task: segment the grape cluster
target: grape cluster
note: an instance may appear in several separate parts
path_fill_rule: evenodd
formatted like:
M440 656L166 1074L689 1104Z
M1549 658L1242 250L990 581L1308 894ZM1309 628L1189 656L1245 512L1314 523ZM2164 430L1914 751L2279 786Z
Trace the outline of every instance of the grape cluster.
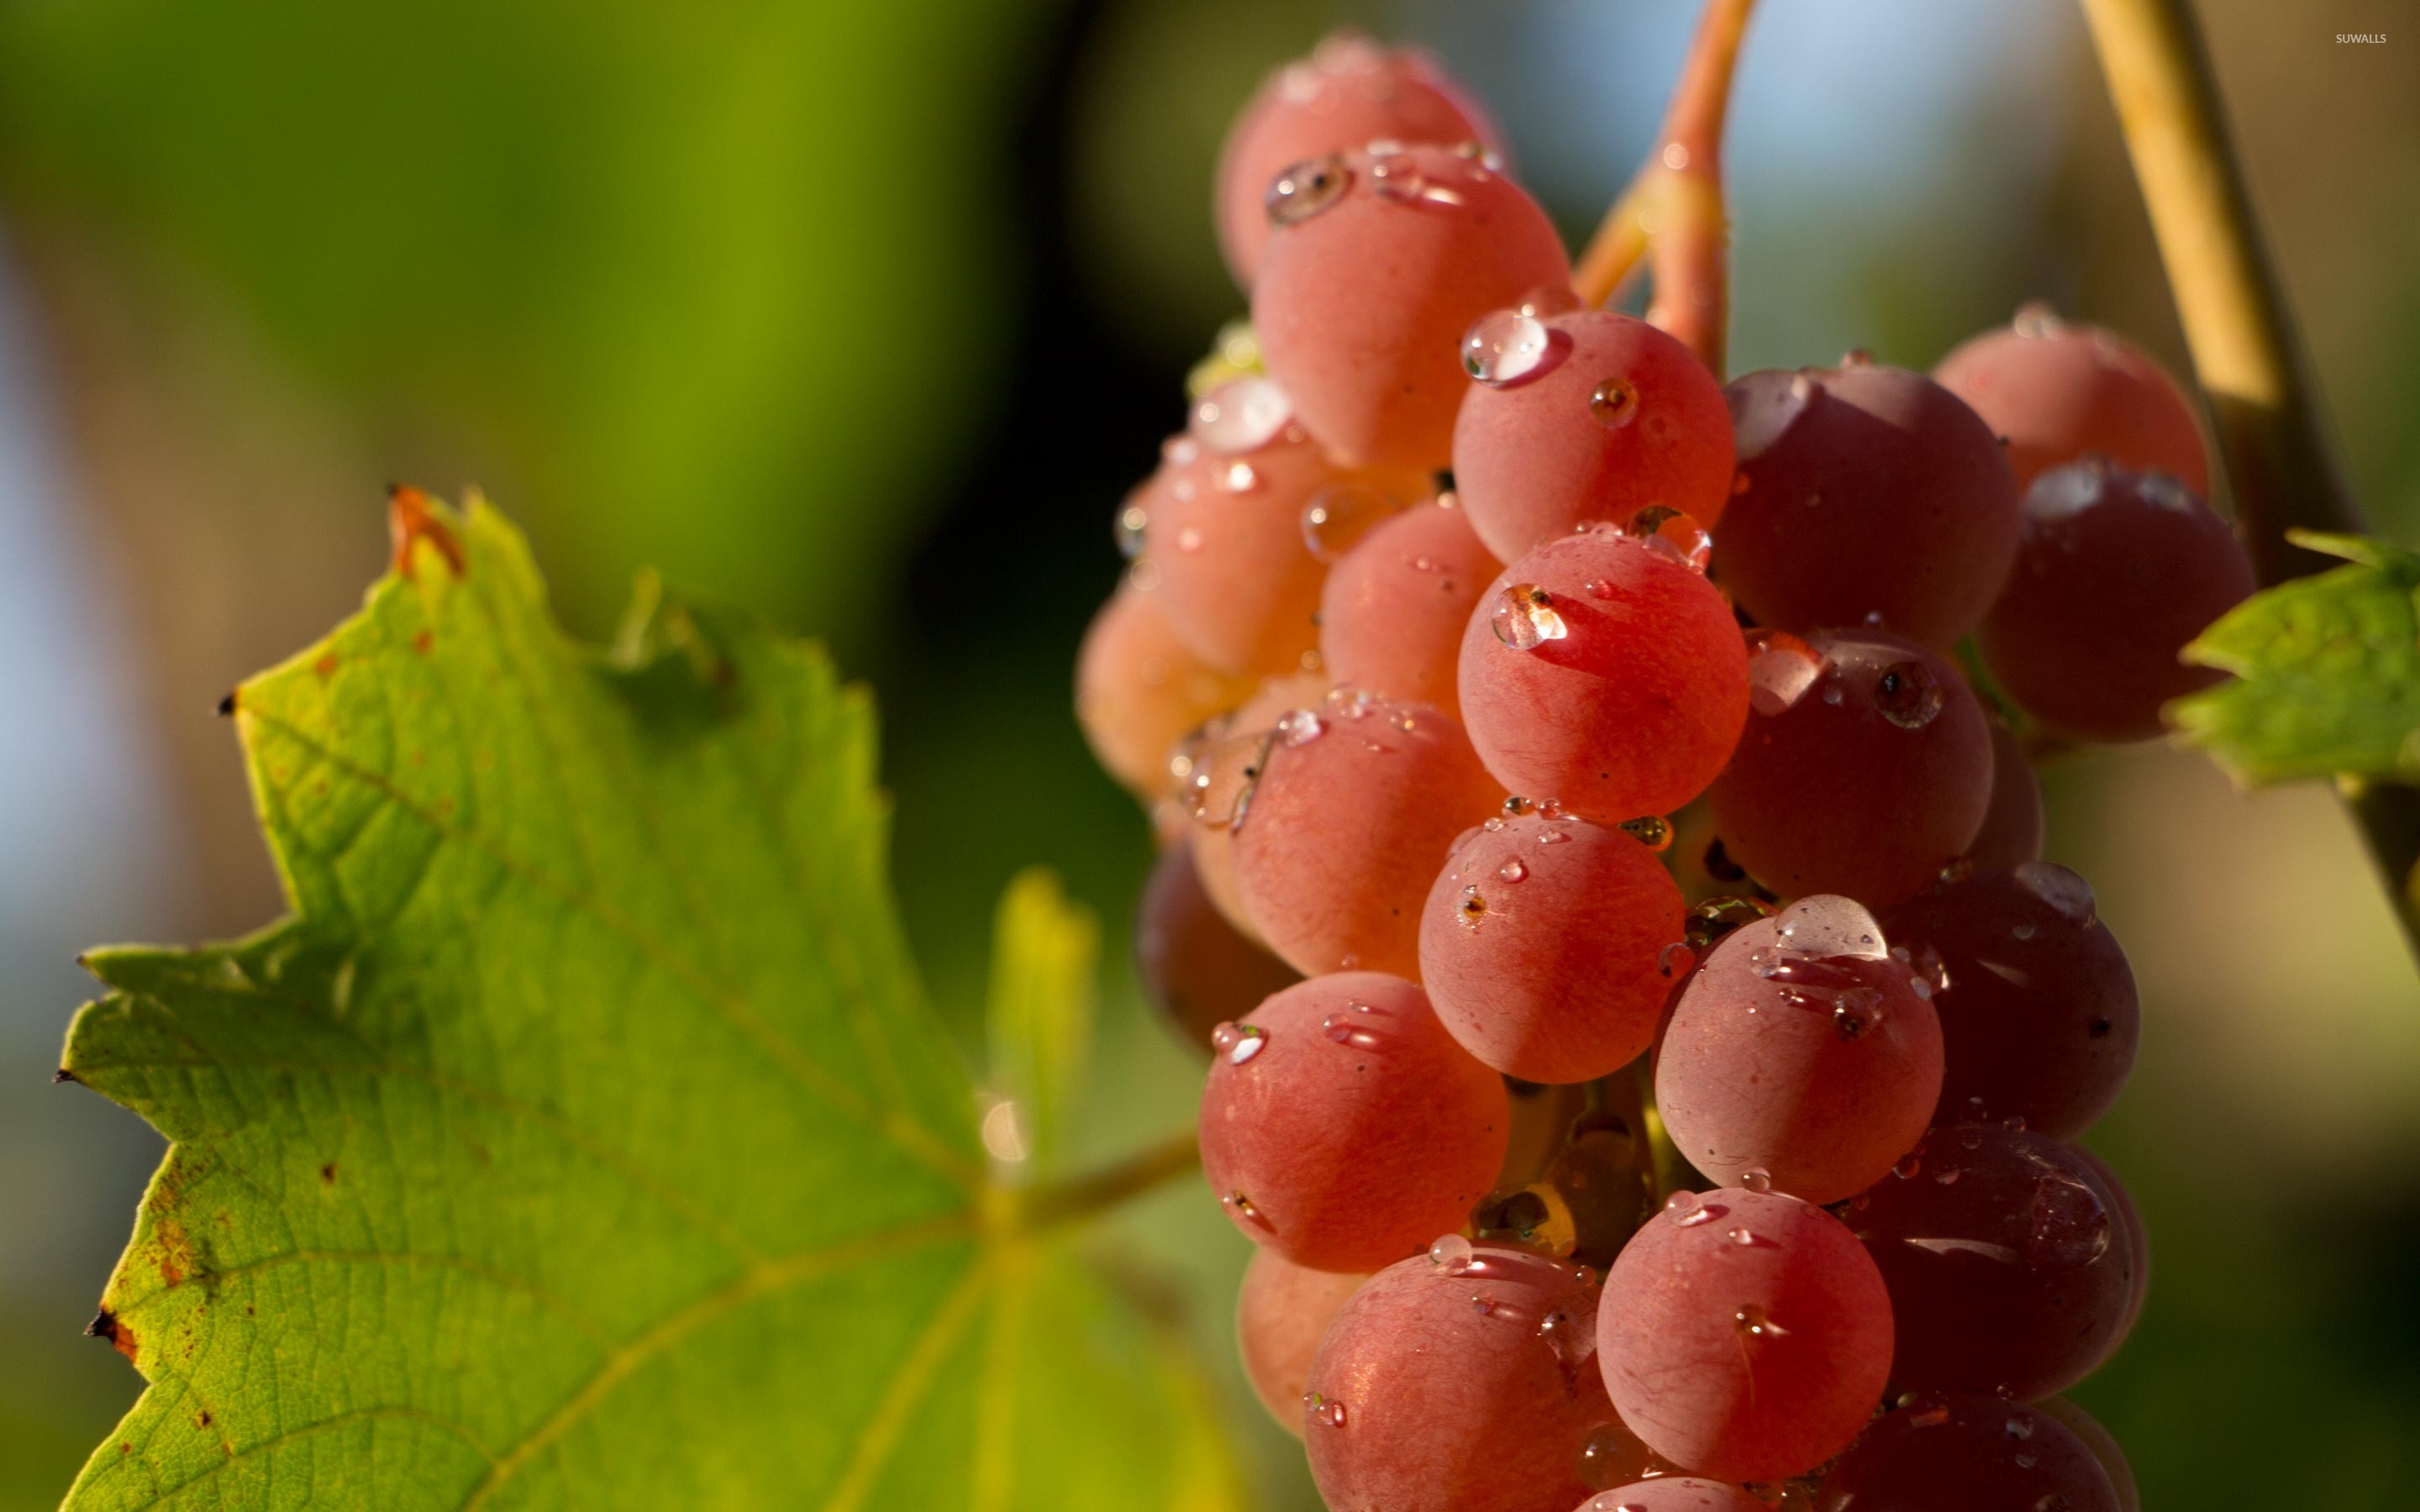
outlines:
M1151 808L1167 844L1140 907L1137 964L1148 990L1212 1057L1199 1126L1203 1172L1255 1253L1237 1308L1243 1362L1336 1512L1619 1512L1768 1507L2112 1512L2136 1504L2122 1456L2061 1393L2116 1350L2144 1301L2146 1231L2115 1172L2072 1143L2117 1097L2137 1046L2135 984L2082 878L2040 859L2042 804L2021 738L2121 741L2157 733L2161 703L2200 682L2178 649L2252 584L2231 529L2200 500L2209 468L2190 402L2120 337L2031 309L1922 374L1869 359L1718 382L1691 349L1642 319L1578 304L1563 246L1499 157L1491 125L1428 57L1346 36L1277 74L1234 126L1217 191L1222 241L1252 316L1117 522L1132 565L1081 650L1078 711L1099 759Z

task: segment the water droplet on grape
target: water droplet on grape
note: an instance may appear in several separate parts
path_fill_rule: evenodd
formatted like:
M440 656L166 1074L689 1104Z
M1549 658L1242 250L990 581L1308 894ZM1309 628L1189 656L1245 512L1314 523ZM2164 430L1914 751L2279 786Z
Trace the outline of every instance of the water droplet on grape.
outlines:
M1540 319L1514 310L1499 310L1481 316L1468 328L1461 347L1464 368L1472 378L1490 387L1503 388L1538 375L1549 367L1556 347L1549 330Z
M1148 511L1140 505L1129 504L1120 510L1115 521L1115 537L1120 554L1130 561L1141 555L1144 548L1148 520Z
M1517 856L1506 860L1497 871L1496 874L1501 880L1507 883L1517 883L1528 877L1528 867Z
M1552 596L1546 590L1530 584L1514 584L1502 591L1491 617L1491 627L1499 641L1516 650L1532 650L1545 641L1563 639L1568 633L1563 618L1554 608Z
M1678 942L1664 946L1658 956L1658 973L1668 979L1676 977L1688 971L1696 964L1696 954L1687 944Z
M1252 376L1233 379L1214 390L1193 406L1188 429L1201 445L1215 454L1234 455L1259 450L1283 432L1291 419L1291 406L1282 389L1270 378Z
M2046 301L2033 301L2021 305L2015 314L2010 326L2016 334L2026 337L2046 337L2056 333L2064 328L2065 323L2053 305Z
M1618 827L1634 838L1652 852L1663 853L1671 846L1674 827L1662 816L1649 815L1622 822Z
M1433 1266L1446 1275L1460 1275L1472 1265L1474 1248L1469 1240L1459 1234L1448 1234L1438 1238L1429 1248L1428 1257Z
M1273 227L1295 226L1324 212L1341 201L1352 183L1352 172L1341 156L1332 154L1290 165L1275 177L1264 196L1264 208Z
M1695 572L1703 573L1712 558L1713 537L1694 517L1682 511L1663 506L1649 506L1637 513L1624 528L1623 533L1639 541L1653 552Z
M1742 1335L1753 1337L1775 1337L1786 1335L1789 1331L1772 1319L1761 1306L1752 1304L1742 1306L1735 1314L1735 1326Z
M1805 640L1783 631L1759 630L1749 635L1749 671L1750 700L1753 712L1764 717L1774 717L1792 708L1827 670L1828 662Z
M1302 747L1320 737L1326 731L1326 724L1311 709L1295 709L1280 717L1275 729L1281 745L1290 748Z
M1619 428L1628 425L1635 417L1638 408L1635 393L1625 382L1617 378L1608 378L1595 387L1589 399L1590 413L1599 422L1610 427Z
M2013 877L2023 887L2055 909L2062 917L2078 925L2089 926L2095 918L2096 903L2089 885L2078 874L2055 864L2030 860L2013 868Z
M1923 663L1911 660L1886 666L1876 681L1874 697L1877 709L1893 724L1910 730L1923 729L1937 717L1944 703L1944 693L1937 680Z
M1243 1065L1258 1055L1267 1041L1266 1031L1257 1026L1227 1022L1219 1025L1213 1030L1212 1041L1214 1049L1224 1055L1231 1065Z
M1738 1181L1742 1188L1751 1193L1765 1194L1772 1191L1770 1174L1765 1168L1752 1166L1741 1171Z
M1373 525L1395 513L1398 507L1391 498L1366 485L1347 482L1331 485L1313 495L1303 510L1301 527L1306 548L1313 558L1323 563L1333 563L1346 553Z

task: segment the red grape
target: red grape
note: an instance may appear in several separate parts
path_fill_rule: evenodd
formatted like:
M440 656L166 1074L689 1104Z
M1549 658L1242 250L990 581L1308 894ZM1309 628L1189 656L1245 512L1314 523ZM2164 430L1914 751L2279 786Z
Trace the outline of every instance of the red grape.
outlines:
M1346 473L1335 467L1292 421L1282 391L1265 378L1244 378L1224 384L1198 404L1192 430L1167 442L1162 467L1126 501L1121 528L1141 523L1146 573L1171 628L1203 662L1231 673L1279 674L1299 670L1318 640L1317 610L1326 567L1304 534L1303 514L1324 492L1348 488L1381 514L1402 506L1424 491L1424 479Z
M1338 33L1322 41L1310 57L1278 69L1241 112L1225 141L1217 173L1218 232L1222 252L1238 285L1249 290L1271 229L1266 201L1271 183L1281 171L1296 163L1383 140L1451 145L1472 140L1498 149L1501 134L1478 103L1426 53L1411 48L1387 47L1352 33Z
M1837 891L1880 904L1913 896L1969 848L1988 810L1993 780L1992 733L1979 702L1950 662L1908 639L1876 630L1761 635L1749 662L1752 715L1730 764L1711 788L1712 813L1729 857L1781 896Z
M1948 884L1884 915L1890 939L1914 950L1928 948L1937 956L1946 981L1933 997L1943 1038L1946 1069L1937 1119L1953 1122L2015 1119L2054 1138L2071 1139L2091 1125L2116 1099L2133 1063L2140 1030L2136 987L2123 949L2096 917L2091 890L2075 872L2037 861Z
M1450 496L1404 511L1374 527L1328 571L1321 599L1319 646L1328 675L1339 685L1450 709L1456 708L1456 671L1464 631L1474 608L1500 566L1473 532L1464 512Z
M1602 1493L1582 1504L1575 1512L1772 1512L1769 1504L1736 1485L1686 1476L1672 1476L1642 1481Z
M2025 496L2022 544L2016 567L1979 635L1984 658L2009 695L2049 729L2071 737L2113 742L2149 739L2162 733L2161 706L2169 700L2220 681L2221 671L2179 661L2180 648L2253 592L2257 579L2233 528L2198 498L2167 475L2127 471L2091 461L2055 469L2040 475Z
M2133 1258L2130 1289L2121 1322L2101 1362L2115 1354L2137 1322L2148 1295L2152 1260L2147 1228L2138 1208L2129 1198L2118 1203L2118 1212ZM2071 1145L2068 1149L2098 1176L2107 1190L2126 1197L2125 1189L2114 1168L2094 1151L2081 1145Z
M1282 720L1234 834L1235 879L1245 908L1275 953L1306 974L1357 967L1416 975L1421 905L1456 834L1499 809L1503 797L1456 723L1428 705L1341 694Z
M1892 1351L1892 1322L1881 1278L1845 1227L1819 1208L1779 1193L1720 1190L1700 1195L1683 1193L1634 1237L1608 1274L1598 1318L1599 1351L1611 1398L1623 1422L1657 1455L1701 1474L1735 1480L1776 1480L1808 1472L1846 1446L1881 1397Z
M1988 1396L1926 1393L1878 1419L1823 1479L1814 1501L1819 1512L2117 1512L2119 1505L2107 1475L2084 1443L2044 1412Z
M1928 983L1886 948L1881 929L1862 906L1845 898L1817 897L1795 902L1773 917L1745 924L1722 941L1685 987L1657 1052L1655 1088L1659 1109L1679 1152L1717 1181L1753 1183L1761 1176L1777 1189L1821 1204L1846 1198L1882 1179L1921 1137L1939 1096L1943 1042Z
M1848 1222L1873 1257L1889 1289L1899 1343L1891 1378L1902 1389L1990 1392L2029 1401L2063 1390L2093 1369L2121 1338L2137 1270L2123 1191L2067 1147L2042 1134L1995 1125L1962 1123L1932 1129L1905 1164L1852 1202Z
M1199 1050L1207 1051L1213 1028L1221 1022L1245 1017L1268 995L1300 980L1300 975L1237 931L1217 909L1202 884L1191 854L1192 837L1183 835L1160 853L1137 902L1133 955L1137 980L1145 995L1181 1037Z
M1316 1271L1295 1264L1271 1249L1255 1247L1244 1276L1237 1304L1236 1325L1238 1348L1246 1374L1264 1407L1283 1429L1299 1437L1303 1427L1303 1403L1311 1362L1322 1337L1338 1311L1369 1277L1366 1273Z
M1611 311L1590 309L1537 316L1508 311L1485 317L1471 332L1513 360L1479 363L1486 373L1464 398L1452 439L1454 478L1475 530L1499 558L1509 561L1589 521L1622 522L1650 507L1678 510L1711 527L1725 508L1733 468L1730 423L1721 386L1686 346L1643 320Z
M1614 1418L1595 1360L1597 1288L1585 1270L1517 1250L1478 1245L1449 1236L1432 1251L1380 1271L1340 1312L1314 1357L1303 1414L1312 1478L1328 1507L1394 1512L1537 1512L1568 1505L1590 1494L1580 1470L1593 1430Z
M1961 400L1919 373L1861 362L1834 370L1764 371L1736 378L1729 387L1739 459L1733 496L1715 532L1719 576L1735 599L1760 625L1796 631L1871 623L1931 646L1948 647L1980 622L2007 578L2017 549L2018 493L1993 434Z
M2006 723L1992 718L1993 784L1982 825L1967 848L1964 859L1976 870L2005 870L2041 857L2045 822L2041 789L2021 740Z
M1094 619L1078 654L1075 711L1089 744L1105 769L1137 795L1154 799L1166 790L1171 749L1186 733L1249 693L1249 682L1220 674L1201 662L1176 637L1155 597L1124 582Z
M1461 709L1474 745L1490 770L1509 790L1611 823L1669 812L1698 795L1724 766L1747 717L1746 650L1723 598L1700 574L1639 538L1597 530L1556 539L1528 552L1495 579L1464 632L1459 667Z
M1461 842L1429 893L1420 926L1419 971L1440 1019L1472 1055L1508 1075L1543 1083L1575 1083L1604 1076L1635 1059L1652 1041L1676 963L1666 951L1682 941L1686 917L1678 888L1651 850L1628 834L1564 816L1526 814L1489 823Z
M1252 289L1252 320L1269 373L1283 384L1303 424L1346 464L1435 469L1448 465L1456 411L1468 386L1457 349L1467 328L1481 315L1538 298L1569 300L1570 269L1556 229L1531 197L1480 156L1426 145L1375 153L1356 151L1296 164L1271 187L1272 233Z
M2133 1473L2120 1445L2108 1429L2069 1398L2055 1396L2033 1405L2034 1410L2067 1428L2090 1453L2106 1474L2115 1492L2117 1512L2140 1512L2139 1491Z
M2021 490L2045 470L2097 453L2127 467L2171 473L2198 493L2209 488L2208 456L2194 408L2175 381L2145 352L2103 327L2062 321L2045 306L2030 305L2009 325L1971 338L1946 356L1933 371L1936 380L1967 403L2006 443L2006 454Z
M1462 1051L1437 1022L1421 989L1407 980L1375 972L1348 972L1311 979L1276 994L1255 1010L1249 1022L1220 1026L1200 1114L1202 1170L1239 1230L1299 1264L1324 1270L1374 1270L1462 1226L1501 1165L1510 1116L1502 1080Z

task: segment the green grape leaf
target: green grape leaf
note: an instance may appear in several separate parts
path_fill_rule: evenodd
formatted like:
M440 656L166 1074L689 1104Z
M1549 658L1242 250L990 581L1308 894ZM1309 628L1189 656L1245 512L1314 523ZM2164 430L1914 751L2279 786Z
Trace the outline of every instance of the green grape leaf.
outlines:
M1003 1100L985 1111L985 1143L996 1149L1004 1145L1043 1175L1060 1164L1068 1103L1089 1062L1094 1008L1094 973L1098 952L1098 923L1090 911L1068 901L1052 873L1032 868L1016 877L1003 894L997 917L987 1019L996 1089Z
M86 962L111 991L71 1026L63 1072L140 1112L172 1141L95 1322L151 1383L70 1492L70 1508L380 1507L1228 1508L1239 1495L1200 1381L1170 1336L1081 1264L1070 1238L991 1180L968 1078L921 994L888 890L870 704L819 656L727 610L677 601L650 584L611 655L571 641L554 625L521 537L486 505L446 513L330 639L237 689L232 709L292 917L248 940L194 949L107 949Z
M2167 715L2187 743L2205 748L2238 779L2249 783L2344 775L2405 781L2420 780L2420 556L2374 539L2295 531L2296 544L2347 559L2349 565L2266 589L2229 611L2184 649L2184 658L2235 674L2233 680L2170 702Z

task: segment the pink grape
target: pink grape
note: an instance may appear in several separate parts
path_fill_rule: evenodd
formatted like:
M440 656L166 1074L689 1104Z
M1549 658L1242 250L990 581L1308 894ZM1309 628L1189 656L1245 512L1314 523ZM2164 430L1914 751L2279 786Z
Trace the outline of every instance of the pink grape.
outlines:
M1584 1269L1517 1250L1471 1243L1449 1235L1431 1251L1381 1270L1337 1315L1314 1359L1303 1412L1311 1474L1330 1508L1384 1508L1388 1512L1537 1512L1569 1505L1590 1494L1580 1470L1592 1430L1615 1417L1595 1361L1597 1288Z
M2139 1512L2140 1504L2137 1483L2120 1445L2109 1430L2071 1400L2063 1396L2054 1396L2033 1404L2034 1410L2068 1429L2090 1453L2107 1476L2115 1494L2116 1512Z
M1318 640L1317 609L1326 567L1305 535L1303 515L1316 498L1348 488L1379 514L1402 507L1425 491L1421 477L1347 473L1334 466L1294 423L1283 393L1266 378L1245 378L1224 384L1198 404L1193 429L1168 441L1161 467L1126 502L1121 515L1122 530L1140 523L1145 560L1141 567L1174 631L1204 663L1233 674L1280 674L1299 671Z
M1891 1378L1900 1389L1991 1392L2028 1401L2066 1389L2105 1359L2122 1336L2137 1268L2123 1189L2048 1135L1992 1123L1935 1127L1900 1167L1852 1202L1847 1221L1871 1254L1888 1288L1899 1343Z
M1133 948L1136 978L1143 993L1180 1037L1198 1050L1207 1051L1217 1024L1247 1016L1268 995L1302 979L1297 973L1235 929L1218 910L1203 886L1192 856L1192 837L1182 835L1158 856L1137 902Z
M1248 810L1249 797L1278 721L1294 709L1319 707L1329 690L1323 675L1306 672L1264 680L1249 698L1194 734L1173 761L1183 806L1196 820L1188 834L1197 874L1214 907L1243 937L1265 948L1266 940L1244 905L1234 869L1234 830Z
M1507 562L1590 520L1623 523L1649 507L1677 510L1712 528L1727 504L1733 468L1731 429L1722 387L1686 346L1641 319L1611 311L1586 309L1528 316L1511 310L1482 317L1468 338L1505 347L1465 396L1453 432L1452 472L1473 527L1493 552Z
M2096 453L2128 468L2168 472L2197 493L2207 493L2210 476L2207 450L2193 404L2171 377L2143 350L2103 327L2063 321L2042 305L2023 308L2011 325L1976 335L1950 352L1933 370L1936 380L1965 402L2006 443L2006 455L2021 490L2046 470Z
M1944 1044L1946 1069L1937 1119L1950 1122L2021 1119L2025 1126L2062 1140L2081 1134L2114 1103L2135 1059L2140 1016L2135 984L2123 949L2096 915L2092 893L2082 878L2063 868L2037 861L1945 885L1883 916L1893 942L1934 954L1946 981L1934 996Z
M1772 1512L1769 1504L1736 1485L1686 1476L1670 1476L1638 1482L1602 1493L1582 1504L1575 1512Z
M1710 789L1713 820L1730 858L1783 897L1834 891L1881 905L1913 896L1969 848L1988 811L1993 782L1993 752L1988 719L1971 689L1950 662L1910 640L1878 630L1760 635L1748 665L1752 712L1731 761Z
M1440 1018L1460 1042L1485 1064L1524 1081L1575 1084L1608 1074L1643 1054L1654 1035L1676 963L1667 950L1682 941L1686 918L1680 891L1652 851L1629 834L1566 816L1525 815L1493 821L1462 841L1428 894L1419 934L1419 971Z
M1814 1500L1819 1512L2118 1512L2119 1504L2107 1475L2084 1443L2045 1412L1985 1395L1927 1392L1881 1417L1822 1479Z
M1982 824L1963 857L1976 870L2003 870L2040 858L2046 820L2041 789L2021 740L2003 721L1992 718L1993 783Z
M1727 605L1699 572L1637 538L1597 530L1559 538L1527 552L1494 579L1464 632L1459 663L1460 706L1473 743L1490 771L1511 791L1610 823L1671 812L1698 795L1723 768L1747 717L1747 653Z
M1761 625L1802 633L1826 627L1873 624L1938 649L1950 646L1980 622L2006 580L2017 551L2018 491L1993 434L1962 401L1921 374L1865 362L1834 369L1752 372L1729 385L1739 464L1733 496L1715 532L1716 570L1736 602Z
M1846 1198L1882 1179L1921 1137L1940 1094L1943 1039L1926 981L1890 949L1871 915L1849 898L1817 897L1795 902L1773 917L1743 925L1716 947L1684 989L1658 1050L1654 1083L1658 1105L1677 1149L1707 1175L1726 1183L1752 1182L1760 1172L1773 1187L1820 1204Z
M1239 1352L1248 1378L1261 1403L1281 1427L1300 1438L1303 1427L1303 1403L1311 1362L1326 1328L1346 1301L1369 1279L1367 1273L1324 1272L1299 1266L1270 1248L1255 1247L1246 1270L1237 1304L1236 1327Z
M1076 716L1097 760L1120 782L1148 801L1166 790L1171 751L1187 733L1249 693L1249 683L1219 673L1202 662L1175 635L1156 599L1124 582L1094 619L1077 656Z
M1699 1474L1731 1480L1778 1480L1808 1472L1848 1445L1882 1396L1893 1347L1889 1303L1872 1262L1840 1224L1819 1207L1778 1193L1728 1189L1679 1196L1631 1240L1607 1275L1598 1317L1598 1344L1607 1389L1621 1420L1656 1454Z
M2129 472L2094 461L2053 469L2038 478L2025 497L2022 543L2015 570L1979 635L1984 658L2009 695L2047 728L2073 738L2112 742L2149 739L2163 733L2162 704L2221 679L2221 671L2179 661L2180 648L2255 590L2254 569L2231 527L2195 494L2165 474Z
M1569 302L1570 270L1559 238L1546 215L1523 190L1475 154L1418 145L1375 154L1358 150L1295 165L1271 188L1271 218L1276 224L1252 288L1251 316L1268 371L1291 395L1300 421L1339 460L1348 465L1437 469L1449 462L1456 411L1467 388L1458 347L1471 322L1492 311L1542 299Z
M1266 201L1272 179L1295 163L1363 147L1379 140L1451 145L1471 141L1500 150L1502 134L1477 101L1429 54L1414 48L1388 47L1353 33L1340 32L1325 39L1308 57L1277 69L1237 116L1222 149L1216 176L1218 232L1222 253L1238 285L1249 292L1271 229Z
M1421 904L1455 835L1499 810L1504 794L1481 764L1461 727L1429 705L1340 693L1314 708L1287 716L1272 742L1234 837L1235 879L1244 907L1276 954L1305 974L1357 967L1417 975Z
M1500 566L1471 530L1465 512L1450 496L1411 508L1376 525L1329 569L1321 598L1319 647L1328 673L1338 685L1453 709L1457 700L1457 666L1463 634L1471 613Z
M1301 1265L1329 1271L1373 1271L1461 1227L1500 1166L1508 1136L1510 1110L1501 1079L1464 1052L1437 1022L1422 991L1411 982L1377 972L1347 972L1308 980L1270 996L1244 1022L1220 1026L1201 1108L1200 1135L1202 1170L1233 1223L1247 1237Z

